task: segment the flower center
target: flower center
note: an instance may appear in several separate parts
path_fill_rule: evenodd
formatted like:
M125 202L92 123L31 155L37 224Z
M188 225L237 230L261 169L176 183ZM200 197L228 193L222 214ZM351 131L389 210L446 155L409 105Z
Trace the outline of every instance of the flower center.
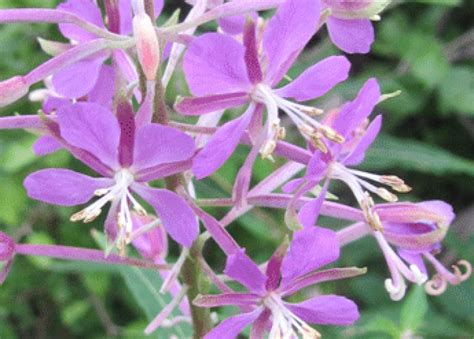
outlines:
M263 157L268 157L276 147L276 143L279 139L283 139L285 135L284 128L280 127L280 120L278 115L279 108L287 114L297 127L302 135L317 148L326 153L328 150L324 139L339 143L344 142L344 138L331 128L320 123L314 117L323 113L323 110L317 108L296 103L280 97L268 86L263 84L258 84L255 88L252 94L252 98L257 102L264 104L267 108L268 118L266 126L267 140L261 151Z
M97 218L101 213L104 206L109 202L116 204L118 210L117 217L117 224L119 229L119 233L116 240L117 245L122 251L126 244L130 243L133 229L133 222L130 209L130 203L139 215L146 215L146 211L132 195L129 190L129 186L134 182L133 174L127 169L121 169L114 175L115 184L109 187L96 190L94 194L100 198L84 209L72 215L70 220L74 222L82 220L85 224L91 222Z
M317 339L321 338L321 334L310 326L300 318L286 308L281 298L278 294L271 292L263 299L263 303L272 313L273 321L269 336L269 339L298 337L298 333L305 339Z

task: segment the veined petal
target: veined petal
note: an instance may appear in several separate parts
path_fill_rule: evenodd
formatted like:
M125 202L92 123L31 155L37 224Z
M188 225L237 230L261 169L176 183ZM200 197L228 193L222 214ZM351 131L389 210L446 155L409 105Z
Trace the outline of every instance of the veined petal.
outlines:
M294 233L294 237L290 245L289 250L282 263L282 279L281 286L287 286L294 279L307 273L317 269L334 261L339 257L339 244L335 232L330 230L318 227L310 227Z
M261 293L265 290L266 276L262 273L257 265L242 251L235 254L230 255L227 260L226 267L224 273L233 279L237 281L243 285L251 291L255 293Z
M187 52L184 57L183 67L188 84L192 93L197 96L201 96L237 92L246 92L251 89L251 84L248 78L244 58L245 51L244 46L239 43L231 37L216 33L207 33L194 40L189 47Z
M329 91L339 83L345 81L348 77L351 65L347 58L342 56L332 56L321 61L304 71L301 75L287 85L275 91L279 96L292 98L298 101L305 101L320 97Z
M177 242L185 247L189 248L197 237L199 232L199 226L192 210L182 198L175 193L164 189L149 188L141 184L132 184L131 188L135 191L154 208L162 223L169 235Z
M261 82L263 78L262 72L258 56L258 50L256 32L256 25L254 21L248 20L245 24L243 34L243 40L245 48L245 62L247 70L248 77L251 82L255 84Z
M77 1L79 0L69 0L65 2L60 4L57 9L72 13L89 22L103 28L104 26L100 10L92 1L88 0ZM64 36L71 40L80 42L89 41L97 37L93 34L84 30L76 25L72 24L59 24L59 29Z
M294 61L307 43L316 32L320 14L320 6L319 1L311 0L289 0L279 6L276 13L269 22L264 34L263 45L267 60L267 66L265 78L272 85L276 85L281 79L291 66Z
M223 110L240 106L250 101L249 95L244 92L237 92L235 93L229 93L205 96L201 97L196 97L180 98L178 102L176 103L175 108L178 112L184 115L199 115Z
M207 308L223 306L227 305L244 306L256 305L256 304L261 297L255 294L247 293L223 293L225 294L213 295L199 295L193 302L194 305Z
M219 169L231 155L237 146L240 140L251 120L255 108L252 104L241 117L228 122L219 128L206 145L194 158L193 171L197 179L201 179L210 175Z
M193 156L195 149L194 140L186 134L173 128L156 124L148 124L138 130L135 139L135 148L133 165L137 170L142 170L163 164L187 160Z
M62 69L53 75L52 81L55 91L62 96L74 99L80 98L88 94L95 86L99 77L100 71L105 58L106 57L100 56L79 61L69 66Z
M31 174L25 179L24 183L28 196L34 199L52 204L64 206L75 206L87 202L94 196L94 192L98 189L112 186L114 182L112 179L102 178L94 178L66 169L55 169L51 168L38 171Z
M204 339L220 339L225 338L231 339L236 338L243 329L247 326L255 321L259 316L262 311L262 308L258 308L251 312L233 316L225 320L218 325L212 330L204 336Z
M352 166L360 164L364 159L365 153L370 146L375 140L380 131L382 124L382 116L378 115L371 123L362 137L359 141L354 149L342 162L345 165Z
M374 30L372 24L369 19L360 19L348 20L329 17L327 21L327 25L330 38L335 45L342 50L348 53L360 53L364 54L369 52L374 39Z
M326 295L324 296L317 296L297 304L286 304L289 310L290 310L304 321L308 323L318 324L339 325L350 325L359 319L359 313L357 305L353 301L341 296L333 295Z
M86 150L98 158L105 164L112 168L116 168L118 164L118 150L120 134L120 128L117 120L113 113L99 105L91 103L78 103L74 105L60 107L57 112L57 118L60 128L61 136L70 144L76 147Z

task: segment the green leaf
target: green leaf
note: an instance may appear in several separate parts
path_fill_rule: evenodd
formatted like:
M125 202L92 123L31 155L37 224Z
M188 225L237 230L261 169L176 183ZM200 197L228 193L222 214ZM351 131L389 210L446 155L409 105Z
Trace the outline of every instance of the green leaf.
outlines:
M400 168L408 170L413 170L418 172L436 175L443 175L453 173L474 176L474 161L468 160L453 154L443 149L414 140L406 139L401 139L381 134L366 154L366 158L362 167L369 170L385 170L393 168Z
M470 67L465 67L461 66L459 67L454 67L444 79L439 88L439 101L441 110L447 112L452 110L456 112L474 115L474 69Z
M400 320L401 326L404 331L409 330L412 332L416 332L422 324L427 311L428 311L428 306L426 294L422 286L413 285L410 292L406 298L402 306L401 311L401 318Z
M414 3L412 2L419 3L423 3L429 5L433 5L452 6L458 6L462 4L463 0L404 0L404 2Z

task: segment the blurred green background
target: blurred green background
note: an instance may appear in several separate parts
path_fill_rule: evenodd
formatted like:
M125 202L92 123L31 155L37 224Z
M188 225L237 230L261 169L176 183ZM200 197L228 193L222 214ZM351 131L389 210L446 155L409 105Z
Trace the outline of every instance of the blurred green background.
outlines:
M458 216L445 242L446 248L439 257L448 266L459 258L474 262L474 0L419 0L415 1L397 1L383 13L381 22L375 23L377 38L370 55L349 56L353 66L351 79L338 87L316 104L320 107L332 107L354 96L364 81L373 75L379 80L385 93L401 89L403 94L378 106L377 111L384 114L383 132L369 153L362 167L373 172L399 175L415 189L401 198L412 201L442 199L452 203ZM122 337L139 338L148 321L160 310L159 279L156 273L116 267L17 257L7 280L0 290L0 338L101 338L107 335ZM338 266L351 265L368 266L370 272L364 277L322 286L323 291L343 294L357 301L363 315L357 326L348 329L318 327L326 338L352 337L367 338L400 338L404 335L414 334L429 338L470 338L474 332L474 278L449 290L440 297L426 297L420 289L410 287L408 297L401 302L392 302L383 288L383 281L389 275L382 257L373 239L365 239L344 248ZM0 136L0 228L21 242L66 244L75 246L96 247L97 243L91 236L91 229L102 229L99 221L91 225L73 224L67 219L75 209L53 207L28 200L21 184L25 176L34 170L47 167L61 167L84 168L64 152L37 159L31 151L34 135L18 131L1 131ZM49 58L40 51L36 38L61 39L54 25L0 25L0 78L5 79L17 74L23 74ZM230 226L231 232L257 261L265 261L286 232L282 213L257 208ZM243 146L213 178L197 183L201 197L229 196L232 180L248 152ZM313 63L329 55L341 54L329 43L324 27L289 73L293 77ZM58 0L0 0L0 8L23 7L54 7ZM33 114L39 106L23 100L0 110L0 115ZM205 249L206 258L217 269L223 268L223 255L211 242ZM171 107L177 93L182 94L186 89L182 74L176 74L167 95ZM255 168L255 183L283 162L277 160L276 164L260 160ZM167 1L164 19L178 7L186 8L181 1ZM187 337L188 327L161 332L160 337L168 337L171 333L181 337ZM335 185L332 189L343 201L352 202L346 191ZM336 221L323 218L321 224L338 229L342 225ZM210 209L217 216L224 215L225 209ZM176 248L171 248L171 259L177 252Z

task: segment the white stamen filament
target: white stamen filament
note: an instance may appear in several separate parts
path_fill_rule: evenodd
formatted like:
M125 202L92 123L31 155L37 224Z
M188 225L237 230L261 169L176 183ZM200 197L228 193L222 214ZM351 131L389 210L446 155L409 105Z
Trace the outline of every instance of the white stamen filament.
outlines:
M123 251L125 244L130 243L133 230L133 222L130 207L130 202L132 205L134 210L141 215L146 215L146 211L131 194L129 191L129 187L134 181L133 175L127 169L122 169L115 174L115 183L113 186L106 188L102 188L95 191L95 195L100 197L98 200L79 212L71 216L70 220L74 222L82 220L86 223L95 220L101 213L104 206L109 202L116 200L119 202L119 211L117 215L117 221L119 230L119 234L116 242L119 249Z
M316 339L321 338L320 333L311 327L305 322L286 308L278 294L270 293L263 301L264 305L272 312L273 321L269 336L269 339L292 338L298 337L298 332L305 339Z

